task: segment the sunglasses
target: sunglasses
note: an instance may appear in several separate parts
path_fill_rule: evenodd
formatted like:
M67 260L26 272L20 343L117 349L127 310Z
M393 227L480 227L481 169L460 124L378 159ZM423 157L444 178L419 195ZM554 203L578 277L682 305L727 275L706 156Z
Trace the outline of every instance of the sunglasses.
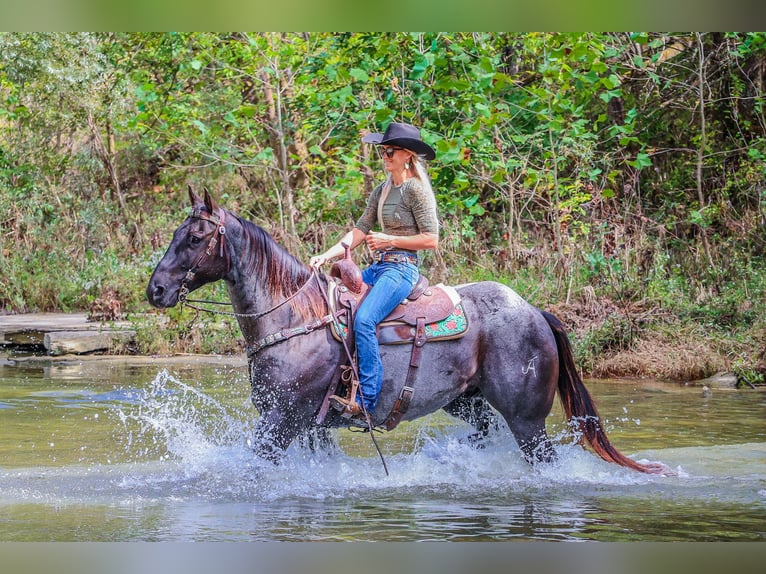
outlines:
M381 158L386 157L389 159L392 159L396 151L405 149L398 147L379 147L378 150Z

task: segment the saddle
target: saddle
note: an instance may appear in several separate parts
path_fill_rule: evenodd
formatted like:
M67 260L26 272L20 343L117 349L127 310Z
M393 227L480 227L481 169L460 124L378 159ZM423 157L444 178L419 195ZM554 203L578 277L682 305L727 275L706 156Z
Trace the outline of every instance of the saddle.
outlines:
M423 346L430 341L457 339L465 335L468 328L468 322L458 293L454 288L441 284L432 286L425 277L421 276L409 295L377 327L378 342L383 345L402 344L412 344L412 350L406 379L392 410L383 424L389 431L399 424L407 410L412 398ZM354 350L353 321L356 310L371 288L360 281L362 273L354 271L355 265L348 255L348 250L340 268L336 262L330 274L333 279L329 282L328 296L332 314L335 319L331 325L333 336L345 345L352 355ZM348 371L351 367L346 366L341 369L328 390L322 407L317 417L317 423L321 425L327 412L327 402L330 396L337 393L338 385L349 378ZM355 386L348 385L346 391L351 396L355 390ZM343 279L349 279L348 285Z

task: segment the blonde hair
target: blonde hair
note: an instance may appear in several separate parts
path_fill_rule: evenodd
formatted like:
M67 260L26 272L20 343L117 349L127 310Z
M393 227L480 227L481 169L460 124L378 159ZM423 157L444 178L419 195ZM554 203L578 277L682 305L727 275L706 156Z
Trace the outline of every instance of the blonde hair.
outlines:
M431 185L430 178L427 173L425 161L423 157L413 153L413 165L416 175L420 181L425 191L434 196L434 193Z

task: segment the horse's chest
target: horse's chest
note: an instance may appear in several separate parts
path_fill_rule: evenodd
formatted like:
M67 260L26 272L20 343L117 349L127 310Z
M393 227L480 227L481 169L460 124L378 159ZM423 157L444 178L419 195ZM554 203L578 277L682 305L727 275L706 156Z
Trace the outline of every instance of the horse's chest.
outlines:
M249 366L251 390L251 400L258 409L267 409L289 398L296 391L300 384L300 378L287 363L267 357L260 360L251 361Z

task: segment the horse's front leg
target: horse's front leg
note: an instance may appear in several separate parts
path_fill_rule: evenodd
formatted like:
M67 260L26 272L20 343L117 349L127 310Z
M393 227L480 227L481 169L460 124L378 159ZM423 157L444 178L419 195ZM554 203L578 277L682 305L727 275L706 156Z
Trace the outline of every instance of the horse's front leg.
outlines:
M314 337L295 337L284 347L279 347L280 353L269 354L271 350L257 356L257 360L250 360L251 401L261 414L252 441L252 446L257 455L275 462L279 461L295 439L311 430L319 408L336 371L339 358L337 348L334 353L328 353L325 339L330 335L316 332ZM313 361L298 359L313 356ZM327 435L327 430L323 428L323 434Z
M322 452L328 454L335 454L340 452L340 447L331 430L327 427L314 425L303 430L297 438L298 444L302 449L308 449L313 453Z
M275 408L262 414L256 426L250 445L256 455L277 464L283 457L284 453L293 441L306 427L299 423L299 419L280 409Z

